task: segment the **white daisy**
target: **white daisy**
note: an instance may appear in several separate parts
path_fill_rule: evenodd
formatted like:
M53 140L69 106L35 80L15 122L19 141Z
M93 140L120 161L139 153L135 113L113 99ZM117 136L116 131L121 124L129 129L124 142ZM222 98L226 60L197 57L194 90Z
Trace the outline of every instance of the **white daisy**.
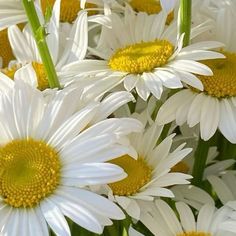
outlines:
M124 135L141 129L141 123L133 119L109 119L98 123L86 129L85 128L96 113L97 104L91 104L78 112L76 112L76 104L73 100L76 94L60 91L47 105L41 92L21 82L16 82L12 91L1 97L0 123L1 129L1 156L0 160L1 164L0 191L1 198L0 203L0 213L1 217L0 224L1 235L49 235L47 224L58 235L70 235L70 231L64 215L84 228L97 233L102 233L104 226L112 224L111 219L124 219L124 214L115 204L104 198L83 188L89 185L109 183L121 179L127 174L119 167L107 162L118 155L123 155L129 151L128 147L121 144Z
M176 202L176 208L179 215L179 219L174 210L171 209L169 205L162 200L156 200L155 203L156 206L153 205L148 214L143 215L141 220L152 233L157 236L218 236L222 235L227 236L232 236L236 234L221 229L221 225L225 222L232 210L226 206L219 209L216 209L214 205L206 204L201 208L199 212L196 221L194 214L189 206L182 202Z
M119 166L124 169L128 176L121 181L113 183L108 185L108 194L109 198L116 202L132 217L139 220L141 210L139 204L140 200L151 201L157 196L170 197L174 197L172 192L168 188L169 186L190 183L186 180L191 178L192 176L176 172L171 172L171 168L191 152L190 148L183 149L185 144L181 145L171 153L170 150L174 134L169 136L158 145L156 144L163 128L154 124L143 133L135 135L129 138L131 144L138 154L137 160L127 155L120 156L109 162Z
M80 12L77 20L70 30L67 35L63 35L59 32L63 29L59 23L60 7L60 1L56 1L53 9L52 16L48 25L47 30L48 32L47 41L49 48L50 53L56 69L59 74L61 66L65 65L74 61L79 60L84 58L86 54L88 37L87 35L88 21L86 12ZM21 76L17 73L21 74L23 70L30 75L26 78L31 80L27 82L36 87L42 90L48 87L48 83L47 78L34 38L28 24L22 32L17 26L10 26L8 30L9 38L10 43L13 50L14 55L16 58L16 64L23 65L20 70L14 65L1 71L11 77L18 76ZM80 47L82 41L84 47ZM67 40L64 39L68 36Z
M232 143L236 143L236 81L235 77L236 71L236 50L234 42L235 42L236 38L235 30L232 30L235 26L233 14L231 14L229 18L228 12L222 11L218 11L218 20L216 21L215 28L217 32L216 39L225 42L226 47L221 51L226 57L225 59L207 60L203 62L212 69L214 75L210 77L208 76L198 76L204 86L204 90L202 92L191 87L188 89L183 90L170 97L161 108L158 114L158 124L165 124L175 120L178 125L182 125L185 121L191 128L197 124L200 124L200 130L202 140L209 140L215 133L218 128L225 137L227 139ZM225 27L226 24L229 27Z
M112 23L112 29L103 26L98 47L96 49L88 48L95 55L104 60L84 60L73 63L64 67L63 71L70 71L72 74L74 70L78 72L79 68L82 75L103 75L110 76L110 80L114 80L114 86L118 83L124 81L125 88L129 91L135 88L139 96L146 100L151 93L159 99L163 91L163 87L174 88L184 87L181 81L201 90L203 89L202 84L192 73L206 75L212 75L211 70L206 66L196 61L208 58L222 58L221 54L206 50L222 46L222 44L217 42L204 42L200 44L194 44L182 49L183 34L177 41L176 22L165 28L166 14L162 12L156 15L148 15L144 13L140 13L136 14L131 8L127 6L123 17L114 13L111 15ZM200 33L201 29L194 29L193 36L197 33Z

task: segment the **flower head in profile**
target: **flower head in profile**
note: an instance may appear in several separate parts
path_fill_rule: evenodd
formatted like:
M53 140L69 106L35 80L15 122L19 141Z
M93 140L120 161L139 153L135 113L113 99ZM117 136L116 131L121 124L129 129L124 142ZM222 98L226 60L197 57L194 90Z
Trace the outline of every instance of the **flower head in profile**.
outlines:
M123 137L133 131L139 131L142 127L141 123L133 119L107 119L87 127L88 123L95 117L97 107L96 103L91 104L78 111L74 101L75 93L62 90L55 95L49 102L45 100L41 92L18 80L12 89L5 95L1 95L0 125L1 129L0 152L0 185L1 207L0 212L1 216L1 233L8 235L49 235L48 226L58 235L71 235L65 216L84 228L96 233L102 233L104 226L112 224L110 219L122 219L125 215L116 205L105 198L87 190L86 186L108 183L123 179L126 175L120 167L107 162L119 155L124 155L130 151L129 145L124 145Z

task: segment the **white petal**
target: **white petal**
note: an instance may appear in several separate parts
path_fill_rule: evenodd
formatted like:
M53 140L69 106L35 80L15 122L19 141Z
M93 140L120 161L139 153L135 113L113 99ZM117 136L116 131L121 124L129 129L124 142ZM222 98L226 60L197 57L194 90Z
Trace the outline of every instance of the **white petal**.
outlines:
M51 136L48 142L49 143L54 147L58 149L59 150L63 148L63 144L64 146L68 140L72 140L79 132L85 128L92 119L96 113L97 104L92 104L88 106L76 113L59 126L55 133Z
M225 204L229 201L231 201L235 200L235 198L228 186L218 177L216 176L208 176L207 178L209 182L210 182L213 187L214 190L219 198L223 204Z
M156 74L150 73L143 73L143 78L146 85L153 95L158 99L160 99L161 96L163 91L162 83L157 76L154 75Z
M202 75L206 75L208 76L213 75L213 73L211 69L205 65L201 63L191 60L174 60L168 64L168 66L177 70L189 72L198 74Z
M58 57L59 49L59 31L60 13L60 8L61 2L60 0L56 0L53 6L52 12L52 16L51 17L47 28L48 34L46 38L47 42L54 64L56 63Z
M128 75L126 75L124 81L124 86L127 91L130 91L135 87L138 80L138 77L136 75L130 74Z
M72 180L70 184L74 183L74 186L85 186L89 185L106 184L119 181L127 177L127 175L122 168L113 164L107 163L90 163L80 164L78 167L75 162L71 164L62 169L62 175L61 173L62 178L66 178L63 180L64 184L68 184L69 183L67 180L68 178Z
M193 100L195 97L192 93L191 95L193 96L189 96L188 100L187 100L177 109L176 116L176 124L180 126L182 126L187 120L187 118L189 111L191 105Z
M91 211L82 205L81 204L77 204L69 198L67 199L63 194L63 197L57 196L53 196L53 197L52 201L60 208L64 215L65 215L73 221L82 227L86 229L95 233L101 234L103 230L103 229L100 223L92 213Z
M196 50L195 51L187 52L180 52L176 58L176 59L181 60L197 60L195 61L202 60L213 59L220 58L224 58L226 57L222 54L217 52L212 51Z
M202 139L205 140L205 141L210 139L215 133L217 129L219 123L220 115L220 105L218 99L214 98L212 98L209 96L205 96L205 100L202 105L200 120L200 130Z
M180 80L188 85L189 85L201 91L203 91L203 85L200 79L198 79L195 75L188 72L181 71L180 73L179 71L179 76Z
M120 197L116 196L116 199L118 203L122 206L127 213L129 215L135 219L139 220L140 216L140 208L137 202L136 201L136 200L130 198L129 201L124 201L124 197Z
M180 79L182 79L174 73L170 70L171 71L161 70L156 70L155 73L160 79L165 87L173 89L178 88L182 88L183 86Z
M234 233L236 233L236 222L234 221L229 221L231 220L224 222L220 224L220 229L223 230L228 231Z
M181 51L181 53L184 52L191 52L195 50L206 50L211 49L220 48L224 47L224 44L220 42L214 41L203 41L201 42L195 43L183 48Z
M192 232L196 231L196 227L195 220L193 213L190 207L186 204L182 202L177 202L176 205L176 207L179 213L180 217L181 223L183 227L186 232Z
M186 89L175 94L168 99L161 107L157 115L157 120L158 124L166 124L176 119L176 113L180 106L186 103L186 101L187 101L193 97L193 93Z
M103 100L96 115L92 121L92 123L95 123L106 118L119 108L125 104L131 101L133 101L134 103L135 100L132 94L128 92L122 91L118 92L116 92L111 94L104 99Z
M189 109L188 115L187 118L187 122L190 128L194 126L198 123L200 122L202 106L203 102L205 98L205 95L203 93L199 93L201 94L196 95Z
M168 204L161 200L156 200L155 203L157 207L165 221L172 233L175 235L182 232L182 229L180 224L174 212L169 206Z
M9 27L8 32L9 40L13 51L16 58L19 62L27 62L32 61L34 60L32 52L32 50L28 45L28 43L22 32L20 30L16 25Z
M71 235L69 226L65 218L61 212L59 208L50 201L46 199L40 203L40 207L45 218L47 222L52 229L56 235L65 236L69 236Z
M110 218L113 219L120 220L125 218L124 214L120 208L115 204L106 198L92 192L86 190L68 187L63 186L63 190L59 191L60 195L65 197L69 199L73 202L80 204L88 208L88 210L91 210L98 213L99 214Z
M207 204L203 206L199 212L197 220L197 231L204 232L209 232L209 228L210 228L212 222L212 218L214 214L215 210L215 207L216 206Z
M42 235L49 236L49 233L47 225L45 220L40 209L37 208L35 209L32 208L27 211L29 220L28 226L29 228L29 235L42 236Z
M143 78L141 77L139 78L138 79L138 80L136 84L136 90L139 96L145 101L147 100L150 94L150 92L148 88L146 86Z
M28 84L34 88L37 88L38 86L38 82L37 75L31 63L28 64L20 68L15 72L14 78L15 82L17 80L21 80Z
M234 111L230 102L226 99L222 99L222 100L220 103L220 115L221 115L219 123L219 128L223 135L232 143L236 143L236 119L234 113Z

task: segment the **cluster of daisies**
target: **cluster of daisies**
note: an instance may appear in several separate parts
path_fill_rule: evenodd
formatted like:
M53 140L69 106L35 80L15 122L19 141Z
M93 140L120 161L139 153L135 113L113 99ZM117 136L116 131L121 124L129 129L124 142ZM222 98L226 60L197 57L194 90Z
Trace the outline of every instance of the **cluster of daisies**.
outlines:
M191 7L190 43L185 43L186 33L180 33L181 4L192 1L178 0L9 0L0 0L0 236L96 236L236 236L236 52L236 0L193 0ZM50 79L53 74L59 86L53 86Z

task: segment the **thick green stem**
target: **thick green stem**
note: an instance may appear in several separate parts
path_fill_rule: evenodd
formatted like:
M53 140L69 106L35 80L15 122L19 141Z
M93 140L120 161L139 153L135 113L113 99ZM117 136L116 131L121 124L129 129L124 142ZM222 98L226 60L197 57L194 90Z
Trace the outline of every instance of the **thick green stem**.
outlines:
M193 176L192 184L196 185L197 186L201 186L205 168L208 154L209 149L211 145L211 140L205 141L200 138L198 142L198 144L197 148L195 152L195 158L194 163L192 176Z
M60 88L60 86L55 69L49 50L46 42L44 29L40 24L39 19L36 12L33 0L22 0L23 5L34 36L40 55L47 75L49 83L50 88Z
M179 29L179 33L181 36L184 32L185 34L183 42L183 47L188 46L190 41L191 23L191 12L192 0L180 0L180 7L179 18L180 24Z

